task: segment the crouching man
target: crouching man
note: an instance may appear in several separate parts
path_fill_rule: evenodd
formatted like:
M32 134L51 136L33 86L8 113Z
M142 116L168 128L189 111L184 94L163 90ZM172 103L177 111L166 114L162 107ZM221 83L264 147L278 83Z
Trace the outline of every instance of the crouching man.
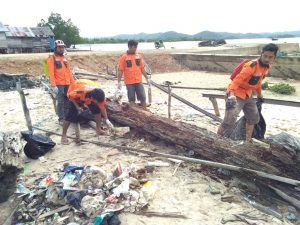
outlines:
M61 141L62 144L68 144L69 142L67 138L67 131L71 123L78 123L80 113L87 110L89 108L92 113L95 117L96 125L96 131L99 136L104 133L101 127L101 120L102 115L108 128L113 129L114 127L112 123L108 120L107 113L105 106L106 102L105 94L103 90L99 88L95 82L89 80L81 79L71 84L68 91L67 96L70 101L70 107L65 119L63 126L63 131Z

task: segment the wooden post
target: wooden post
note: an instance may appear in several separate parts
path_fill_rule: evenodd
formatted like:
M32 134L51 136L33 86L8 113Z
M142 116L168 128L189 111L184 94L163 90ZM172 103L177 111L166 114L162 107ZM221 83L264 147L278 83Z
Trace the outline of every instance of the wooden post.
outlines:
M16 83L16 87L18 92L19 92L21 99L24 115L26 120L26 125L27 123L28 130L32 131L32 125L30 115L30 113L26 103L26 99L23 91L21 87L21 82L19 81L17 82Z
M220 114L217 101L216 98L212 97L209 97L209 100L212 102L215 113L216 116L220 116Z
M151 106L152 102L152 93L151 80L150 80L148 84L148 102Z
M168 86L168 118L171 119L171 96L172 98L171 93L171 88L169 84Z
M170 93L172 94L170 95L180 101L196 110L213 119L219 122L222 122L223 120L215 115L195 105L183 98L179 96L174 93ZM151 84L160 90L166 93L168 93L168 90L160 85L152 81L151 80Z

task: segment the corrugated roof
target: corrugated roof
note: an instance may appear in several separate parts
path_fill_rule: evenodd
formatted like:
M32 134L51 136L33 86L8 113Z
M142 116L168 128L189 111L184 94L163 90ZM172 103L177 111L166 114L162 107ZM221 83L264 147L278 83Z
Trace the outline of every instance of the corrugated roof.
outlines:
M7 27L5 26L0 22L0 32L4 32L8 31Z
M55 36L51 29L49 28L51 27L46 26L44 27L32 27L30 28L35 35L36 36L41 37L39 36L47 37L51 36Z
M29 27L8 27L7 26L8 30L9 31L5 32L7 37L35 37L34 33L33 33Z

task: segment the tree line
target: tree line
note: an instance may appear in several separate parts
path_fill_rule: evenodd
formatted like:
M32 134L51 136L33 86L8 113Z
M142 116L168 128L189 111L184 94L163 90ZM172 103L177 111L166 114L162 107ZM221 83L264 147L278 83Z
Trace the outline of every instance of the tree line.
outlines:
M52 12L47 19L41 19L37 25L38 27L49 26L55 35L55 39L63 40L67 47L78 44L91 44L112 43L125 43L129 40L118 38L93 38L81 37L79 33L80 29L70 20L72 19L64 20L61 15L62 14ZM163 41L171 42L174 41L200 41L200 38L186 37L179 38L164 38ZM154 42L159 39L138 39L139 42Z

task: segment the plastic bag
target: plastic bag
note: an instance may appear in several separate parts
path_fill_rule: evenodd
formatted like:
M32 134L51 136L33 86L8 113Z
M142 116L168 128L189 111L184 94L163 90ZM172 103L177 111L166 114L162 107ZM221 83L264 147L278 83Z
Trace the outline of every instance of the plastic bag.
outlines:
M246 120L245 116L243 116L236 122L233 129L229 131L225 132L225 134L224 136L233 140L245 140L246 136ZM261 112L262 108L262 101L257 101L256 103L259 114L260 119L258 123L254 126L252 137L256 139L264 139L264 137L266 130L266 123Z
M56 145L56 143L52 141L52 139L45 135L39 134L34 134L30 131L25 131L21 132L22 136L27 142L27 143L24 148L24 152L27 157L33 159L37 159L42 156L44 155Z
M295 155L298 153L300 153L300 141L295 137L287 133L283 132L281 133L276 135L272 135L269 137L267 139L270 144L270 145L274 145L279 146L283 149L289 152L290 154Z

